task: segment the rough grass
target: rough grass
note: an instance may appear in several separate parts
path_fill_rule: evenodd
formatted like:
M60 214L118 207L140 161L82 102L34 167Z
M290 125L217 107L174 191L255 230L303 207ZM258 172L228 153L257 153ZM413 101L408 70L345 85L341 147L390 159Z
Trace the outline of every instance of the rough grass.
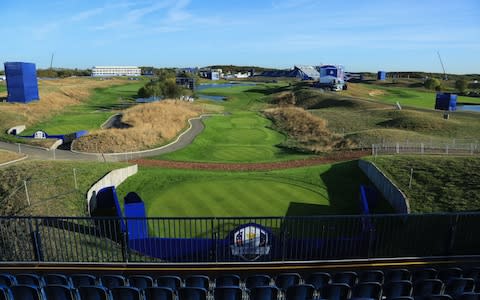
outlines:
M329 151L340 148L346 148L347 145L343 138L330 132L327 128L327 121L311 114L301 108L291 107L278 108L268 109L264 111L265 116L273 121L273 128L287 135L288 139L282 145L288 148L303 151L317 153Z
M0 149L0 164L15 160L20 158L24 156L24 155L17 153Z
M39 80L39 90L40 100L26 104L12 103L0 103L0 129L3 133L9 128L17 125L26 124L27 128L39 122L50 119L55 115L60 114L68 110L71 106L79 104L88 99L91 94L93 89L118 85L127 81L118 79L102 81L90 78L66 78L68 79L48 80Z
M138 173L128 179L118 187L119 199L123 198L127 193L133 191L139 194L146 204L148 217L196 217L207 216L226 217L249 216L289 216L335 214L357 214L360 210L358 194L359 184L367 184L368 180L359 169L357 160L341 163L302 168L261 172L232 172L165 169L148 167L141 167Z
M423 89L424 88L415 88L419 85L414 83L409 85L401 84L398 85L385 83L381 84L349 83L348 90L339 92L342 95L356 98L367 99L389 104L394 104L398 101L402 106L406 106L420 108L434 109L436 94L436 92ZM463 96L458 96L457 102L464 103L480 104L480 98L467 97Z
M12 215L55 216L86 216L86 203L85 196L87 191L93 183L110 171L117 168L125 167L127 165L116 163L81 162L43 161L24 161L13 165L0 169L0 210L0 214L5 216ZM23 180L27 181L27 187L31 206L28 206ZM76 169L78 189L75 188L73 169Z
M166 143L174 138L184 129L188 126L187 119L197 116L201 114L201 107L186 102L169 100L159 102L144 104L135 106L128 109L123 112L122 122L131 126L127 128L99 130L92 133L79 139L73 143L73 148L80 151L104 153L123 152L146 149Z
M392 179L407 196L409 200L412 212L418 212L422 213L433 212L472 211L480 210L480 167L480 158L476 157L451 157L429 156L380 156L374 159L370 158L384 173ZM412 184L409 189L409 182L411 169L413 169Z

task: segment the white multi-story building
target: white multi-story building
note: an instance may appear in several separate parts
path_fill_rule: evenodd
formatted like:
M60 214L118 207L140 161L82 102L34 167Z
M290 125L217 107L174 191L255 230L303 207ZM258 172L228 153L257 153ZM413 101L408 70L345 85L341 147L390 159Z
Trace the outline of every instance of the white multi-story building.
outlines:
M92 76L96 77L107 76L140 76L141 74L141 70L139 67L133 66L94 66L92 69Z

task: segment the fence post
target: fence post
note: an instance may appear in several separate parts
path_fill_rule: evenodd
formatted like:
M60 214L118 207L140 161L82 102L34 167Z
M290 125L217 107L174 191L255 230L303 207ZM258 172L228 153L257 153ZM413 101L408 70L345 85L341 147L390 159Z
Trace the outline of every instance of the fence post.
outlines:
M28 205L29 206L31 205L27 186L27 181L25 180L23 181L26 195L26 197Z
M396 144L396 153L399 154L400 153L400 149L398 141Z
M447 143L446 148L446 153L448 156L449 152L449 148Z
M128 234L128 219L124 219L125 221L125 231L126 232L122 233L122 239L121 243L122 247L122 258L125 263L128 263L129 259L129 253ZM121 225L120 228L121 230Z
M375 146L376 145L372 144L372 156L374 156L375 152Z
M471 144L471 155L475 154L474 153L474 147L472 142Z
M425 144L421 143L421 154L424 154L424 145Z
M21 150L21 144L19 143L17 143L18 147L18 153L22 153Z
M459 218L459 214L456 214L454 218L454 219L451 220L451 223L453 220L453 224L451 224L450 229L450 234L448 247L446 255L451 255L452 253L455 242L456 234L456 230Z
M76 172L76 170L77 169L73 168L73 172L74 180L75 189L78 190L78 186Z

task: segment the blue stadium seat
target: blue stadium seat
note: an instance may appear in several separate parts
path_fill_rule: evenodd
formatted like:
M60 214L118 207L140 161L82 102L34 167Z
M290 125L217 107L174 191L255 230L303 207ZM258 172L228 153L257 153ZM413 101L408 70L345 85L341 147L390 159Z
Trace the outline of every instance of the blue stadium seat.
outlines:
M111 294L109 290L105 287L101 286L79 286L78 289L79 294L81 300L110 300L111 298Z
M44 280L46 285L58 285L69 286L73 286L71 282L70 278L63 274L48 274L44 275Z
M109 289L114 289L112 288L127 286L127 282L124 276L120 275L104 275L100 277L100 282L103 286L108 288Z
M207 290L203 288L193 287L183 287L178 290L178 299L181 300L206 300L207 296Z
M449 279L454 278L459 278L463 277L463 271L461 268L457 267L450 267L452 268L441 269L439 270L438 275L438 279L442 280L443 282L447 282Z
M71 287L72 286L51 284L52 285L46 285L43 289L47 299L50 300L77 300L79 297L77 290Z
M171 288L165 287L148 287L143 290L144 292L145 300L174 300L175 296L174 292Z
M258 275L253 275L246 278L245 283L245 287L248 289L252 289L256 287L265 286L269 286L271 281L271 277L267 275L260 274Z
M156 282L158 287L165 287L170 288L175 291L177 291L181 286L182 281L180 277L176 276L159 276L158 278L157 276Z
M479 278L480 280L480 267L475 267L477 268L473 268L466 270L464 270L463 275L463 277L468 278L473 278L476 282Z
M81 286L93 286L97 284L97 282L96 277L90 274L71 274L70 277L72 283L75 288L77 288Z
M388 300L414 300L414 298L410 296L401 296L399 297L392 297L386 299Z
M121 287L116 287L111 289L112 299L115 300L143 300L139 289L134 287L120 286Z
M320 295L321 299L338 300L342 300L347 299L350 297L351 293L351 289L349 285L344 283L333 283L323 288Z
M426 279L436 279L438 274L438 272L436 269L432 268L425 268L421 269L418 269L413 272L413 277L412 282L414 282Z
M0 300L14 300L13 295L9 287L0 285Z
M299 284L301 279L300 275L297 273L281 273L276 276L275 283L276 286L283 291L285 291L290 287Z
M185 287L192 287L203 288L207 290L209 290L209 277L204 275L192 275L185 278Z
M382 295L382 286L380 283L376 282L365 282L357 284L353 289L352 292L352 297L359 298L369 298L373 299L380 300Z
M7 287L18 284L16 279L15 276L11 275L12 274L8 274L2 273L4 274L0 274L0 286L7 286Z
M392 269L385 272L384 271L385 275L384 282L403 281L410 281L411 279L411 274L409 270L405 269Z
M274 286L257 286L259 287L255 287L250 290L250 300L277 300L277 299L279 292L278 288Z
M44 278L39 275L31 273L21 273L23 274L19 274L15 275L18 284L21 285L31 285L36 286L42 288L45 284L45 283L43 279Z
M242 300L242 290L237 286L229 286L231 287L225 286L221 286L223 287L216 287L213 292L215 300Z
M226 274L216 278L215 283L216 283L216 287L227 286L240 286L240 280L241 282L240 276L233 274Z
M453 278L449 280L448 280L445 286L445 289L444 294L448 294L454 298L458 297L464 293L473 292L475 284L474 279L470 278Z
M471 292L473 293L464 293L457 299L462 300L480 300L480 293L475 293Z
M412 283L409 281L404 280L400 281L394 281L384 284L383 289L383 296L388 298L392 298L406 296L411 296L412 294Z
M34 285L20 284L18 285L12 286L10 287L13 297L13 299L18 300L16 299L27 300L41 300L45 299L45 297L40 287Z
M313 299L314 294L315 290L314 286L309 284L302 284L298 285L292 286L288 288L285 294L287 300L308 300Z
M331 276L329 273L323 272L316 272L308 275L304 283L311 284L314 286L316 290L320 290L326 286L331 283Z
M367 270L369 271L365 271L359 274L358 282L360 283L365 282L376 282L382 284L384 283L384 274L382 271L378 270Z
M345 283L352 287L356 284L358 275L357 274L356 272L348 271L344 271L346 272L341 272L335 273L332 277L332 283Z
M432 296L418 297L414 297L415 300L453 300L453 298L451 296L447 295L430 295Z
M442 294L444 286L442 281L438 279L423 279L425 280L420 280L415 282L413 288L413 295L414 297L421 296L423 297L428 296L438 295Z
M154 281L152 277L147 275L133 275L128 277L129 286L135 287L141 289L143 289L149 287L153 287L154 285Z

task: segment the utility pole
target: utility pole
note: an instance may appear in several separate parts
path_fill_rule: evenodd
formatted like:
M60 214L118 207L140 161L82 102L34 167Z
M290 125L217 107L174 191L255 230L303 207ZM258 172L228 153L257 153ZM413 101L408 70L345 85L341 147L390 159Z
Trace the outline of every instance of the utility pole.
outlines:
M443 71L444 76L444 80L448 80L448 78L447 78L443 62L441 57L439 51L437 51L437 54L439 58Z
M50 65L50 69L52 69L54 54L55 53L52 53L51 58Z

